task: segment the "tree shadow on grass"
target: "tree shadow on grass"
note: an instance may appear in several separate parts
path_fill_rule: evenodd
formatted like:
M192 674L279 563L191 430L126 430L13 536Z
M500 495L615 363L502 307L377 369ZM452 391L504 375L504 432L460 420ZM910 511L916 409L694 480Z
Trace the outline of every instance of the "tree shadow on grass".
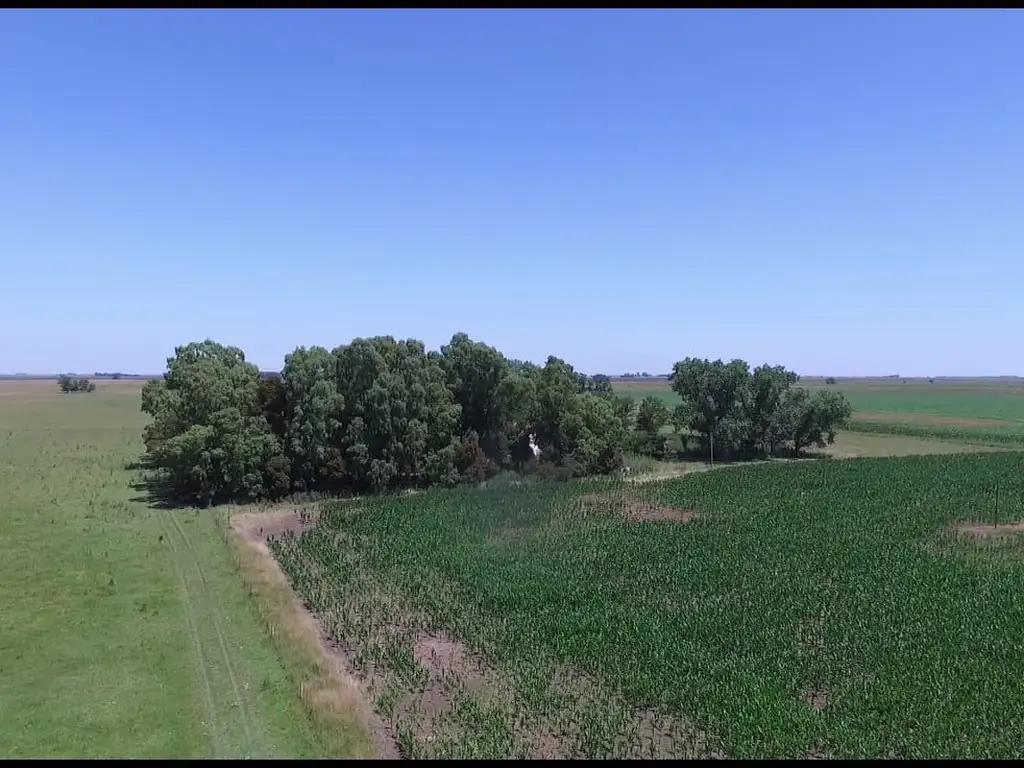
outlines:
M736 452L720 446L712 452L712 445L695 435L665 434L664 450L662 454L657 456L649 455L648 458L667 464L708 463L713 459L715 464L726 465L737 465L762 463L768 461L817 460L828 460L835 457L825 452L827 446L818 446L812 445L796 450L786 445L779 445L770 454L760 450L755 450L749 453Z
M143 455L137 459L126 463L124 468L128 471L137 472L137 476L129 483L129 487L140 494L131 498L130 502L145 503L153 509L167 510L183 509L195 506L178 500L171 487L162 476L161 472L153 463L150 457Z
M745 455L716 454L713 459L714 464L724 466L737 466L759 464L767 462L804 461L828 461L836 458L819 448L813 447L795 452L791 450L778 450L772 455L757 454ZM705 449L686 447L688 448L666 451L661 457L643 456L637 462L654 462L669 466L700 463L709 464L711 460L710 452Z

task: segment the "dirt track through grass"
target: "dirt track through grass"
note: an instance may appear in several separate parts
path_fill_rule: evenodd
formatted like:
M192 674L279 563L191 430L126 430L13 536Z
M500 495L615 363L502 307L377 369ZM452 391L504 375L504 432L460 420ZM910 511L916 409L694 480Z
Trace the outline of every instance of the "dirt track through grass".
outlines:
M269 755L257 752L251 720L234 671L219 612L211 603L213 598L203 574L201 562L177 513L169 512L158 515L172 551L172 560L180 580L187 621L203 696L205 718L215 758L264 757Z
M138 457L143 416L139 412L139 383L100 386L92 395L60 396L54 382L32 382L0 397L0 685L0 757L61 757L234 758L331 756L313 726L237 571L216 511L157 511L130 485L134 476L124 465Z

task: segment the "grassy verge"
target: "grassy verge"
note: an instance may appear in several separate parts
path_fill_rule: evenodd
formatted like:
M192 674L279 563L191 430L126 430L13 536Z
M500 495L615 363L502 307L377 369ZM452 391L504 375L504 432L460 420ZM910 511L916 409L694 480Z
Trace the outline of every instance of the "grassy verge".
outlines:
M328 753L335 757L374 758L377 751L362 715L364 703L356 681L350 678L341 660L326 653L312 618L307 612L264 543L246 538L232 523L232 513L229 509L221 514L221 531L225 541L232 551L238 570L249 590L252 599L291 679L293 687L298 690L309 717ZM237 514L260 516L274 513L269 509L261 508Z
M302 703L251 602L213 516L187 511L157 512L129 486L133 476L123 468L138 455L143 417L138 411L138 386L103 387L91 395L60 396L53 381L0 396L0 487L3 493L0 521L0 757L302 757L331 754L307 719Z

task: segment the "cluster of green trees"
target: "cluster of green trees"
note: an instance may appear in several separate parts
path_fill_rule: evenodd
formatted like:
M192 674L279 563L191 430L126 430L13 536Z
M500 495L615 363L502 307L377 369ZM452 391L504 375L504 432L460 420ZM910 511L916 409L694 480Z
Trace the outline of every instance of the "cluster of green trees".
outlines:
M427 352L421 342L383 337L356 339L331 351L319 347L299 348L287 356L279 377L263 377L238 348L205 341L176 348L163 378L144 385L141 409L153 418L144 435L148 455L176 497L193 502L268 498L295 492L374 492L406 487L481 481L503 470L538 471L564 476L578 476L611 472L621 467L629 401L614 398L609 378L583 376L559 358L550 357L543 366L509 359L493 348L457 333L440 351ZM540 449L539 458L531 447L531 439Z
M716 455L741 455L774 450L788 439L795 450L824 439L841 422L843 410L832 401L790 386L797 379L780 368L761 368L749 373L745 364L686 360L676 366L672 384L683 400L673 413L656 397L639 402L615 395L608 376L586 376L554 356L542 366L509 358L460 332L438 351L427 351L422 342L389 337L361 338L334 349L300 347L286 357L280 376L263 376L240 349L208 340L176 348L162 379L148 382L142 391L142 410L153 418L143 433L149 459L176 500L197 503L274 498L294 492L359 493L483 481L502 471L533 472L560 479L613 472L623 467L623 451L665 455L664 427L672 422L685 441L692 433L699 449L713 434Z
M89 393L95 391L95 384L86 378L81 378L73 377L67 374L61 374L58 379L58 385L61 392L66 393L75 393L80 392Z
M688 432L697 437L701 451L726 459L742 459L773 456L782 452L797 454L809 447L825 447L833 442L836 431L844 426L852 414L852 405L844 395L833 390L819 390L813 393L797 384L799 375L781 366L762 365L753 369L741 359L726 362L688 358L675 364L671 378L671 387L682 401L669 416L651 403L640 404L642 414L646 404L652 426L660 421L671 420L678 434Z

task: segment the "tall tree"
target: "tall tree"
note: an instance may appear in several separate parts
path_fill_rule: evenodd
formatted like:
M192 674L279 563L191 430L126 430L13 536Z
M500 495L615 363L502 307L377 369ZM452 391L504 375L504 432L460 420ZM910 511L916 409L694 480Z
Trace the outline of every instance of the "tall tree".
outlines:
M556 462L569 453L570 449L567 431L567 421L574 402L575 395L580 394L583 388L579 376L572 366L563 360L550 355L540 373L537 384L537 411L536 430L538 443L549 455Z
M540 417L540 403L538 394L541 386L541 368L532 363L525 363L521 361L509 361L509 375L504 379L500 388L500 397L505 405L506 419L506 432L512 466L522 469L533 462L534 456L530 444L530 436L536 432Z
M742 429L736 410L739 396L749 377L749 365L741 360L734 360L729 363L691 358L675 363L672 374L671 387L682 398L684 409L679 412L687 417L689 428L698 433L705 448L713 439L717 454L720 449L723 455L734 452Z
M621 468L623 462L622 447L625 441L625 429L620 418L616 415L613 404L608 398L593 394L573 394L562 425L561 460L574 468L574 474L581 476L606 474Z
M784 396L799 379L798 375L782 366L772 366L765 364L754 369L739 394L739 401L746 427L740 452L745 455L752 455L760 452L770 455L776 448L777 440L773 439L773 429Z
M795 387L785 392L773 429L775 439L788 441L796 454L811 446L823 448L834 443L836 431L842 428L852 414L852 406L848 399L841 393L830 390L819 390L812 395L803 387Z
M447 385L445 373L436 357L427 355L422 342L411 340L399 342L389 336L357 340L332 352L338 359L338 389L345 397L342 421L344 425L341 442L348 477L355 487L377 491L411 483L433 483L450 484L457 481L455 434L458 427L460 409Z
M142 410L154 418L145 433L148 450L172 487L186 500L206 503L234 498L257 499L287 492L286 480L282 486L280 469L283 452L260 407L258 368L246 362L240 349L207 341L176 347L174 356L167 360L167 371L163 379L147 383L142 392Z
M309 491L321 488L338 488L344 483L344 462L338 443L345 400L338 388L337 358L324 348L315 346L311 348L300 347L285 357L281 380L285 400L286 438L286 450L290 460L296 490Z
M96 387L95 383L86 378L73 377L67 374L63 374L58 377L58 387L62 393L68 394L81 392L88 393L95 391Z
M576 372L576 376L578 383L578 389L579 393L594 394L609 397L613 396L613 390L610 379L607 375L601 374L590 376L581 372Z
M641 402L637 410L636 419L636 428L633 443L633 449L639 453L660 458L664 456L667 442L665 436L660 433L661 429L668 423L670 415L666 404L660 399L649 394Z
M499 351L485 344L473 341L464 333L456 333L448 344L441 347L439 361L445 372L447 383L461 409L459 425L460 437L477 440L481 450L497 466L508 462L510 415L509 389L504 385L511 374L509 364Z

